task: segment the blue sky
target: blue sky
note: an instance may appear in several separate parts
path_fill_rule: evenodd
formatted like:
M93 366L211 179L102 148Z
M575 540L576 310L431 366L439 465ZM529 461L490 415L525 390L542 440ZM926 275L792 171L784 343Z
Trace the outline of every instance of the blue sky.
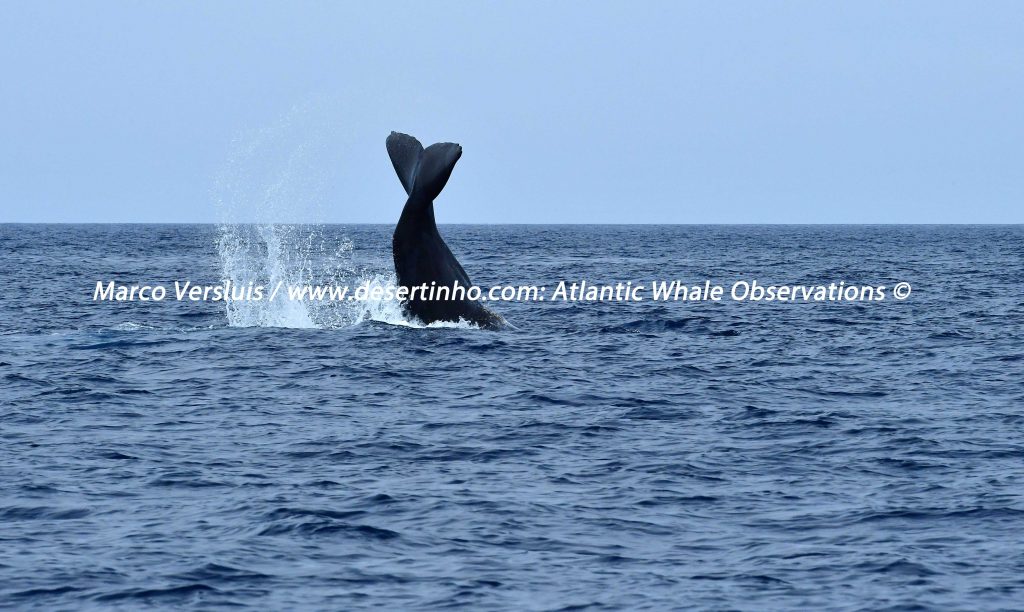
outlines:
M425 142L457 140L465 152L436 207L438 221L470 223L757 223L1024 222L1024 3L1018 2L812 2L6 2L0 22L0 221L81 222L194 222L248 220L393 223L405 199L385 153L384 139L391 130L409 131Z

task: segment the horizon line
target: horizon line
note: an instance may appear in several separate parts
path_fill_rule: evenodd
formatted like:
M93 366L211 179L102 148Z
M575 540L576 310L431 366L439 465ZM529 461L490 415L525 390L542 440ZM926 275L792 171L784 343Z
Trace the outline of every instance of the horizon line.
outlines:
M671 222L600 222L596 223L554 222L453 222L437 223L438 226L1011 226L1024 225L1024 221L1008 222L939 222L913 221L911 222ZM229 222L207 221L0 221L0 225L243 225L291 225L356 226L393 226L395 222L336 222L238 221Z

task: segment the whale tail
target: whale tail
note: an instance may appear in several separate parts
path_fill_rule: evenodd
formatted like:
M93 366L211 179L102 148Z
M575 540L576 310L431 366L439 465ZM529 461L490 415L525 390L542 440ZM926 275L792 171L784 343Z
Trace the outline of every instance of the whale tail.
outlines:
M410 198L414 195L432 200L438 196L446 184L456 163L462 154L461 146L454 143L436 143L424 149L415 137L393 131L387 139L386 144L389 155L396 172Z

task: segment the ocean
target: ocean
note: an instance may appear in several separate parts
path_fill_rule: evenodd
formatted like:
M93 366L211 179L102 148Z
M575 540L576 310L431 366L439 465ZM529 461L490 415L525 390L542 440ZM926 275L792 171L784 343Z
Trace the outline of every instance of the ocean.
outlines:
M731 284L886 286L882 301L510 301L492 305L513 327L490 332L462 324L425 326L407 319L395 302L94 301L96 282L133 284L393 281L389 226L2 225L0 240L0 607L24 610L165 608L299 610L596 610L641 609L987 610L1024 609L1024 226L442 226L440 231L477 285L679 281ZM913 287L903 301L890 294L898 281Z

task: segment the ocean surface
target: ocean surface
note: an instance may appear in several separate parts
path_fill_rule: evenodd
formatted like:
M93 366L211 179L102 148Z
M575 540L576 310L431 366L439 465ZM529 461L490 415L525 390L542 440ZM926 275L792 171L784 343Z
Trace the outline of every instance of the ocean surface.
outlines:
M494 333L460 325L427 327L405 319L396 303L95 302L96 281L150 284L244 282L387 281L392 278L389 226L3 225L0 239L0 608L32 609L501 610L727 609L901 610L1024 609L1024 226L442 226L440 230L477 285L673 280L715 283L913 285L909 299L877 302L511 302L492 305L516 327Z

